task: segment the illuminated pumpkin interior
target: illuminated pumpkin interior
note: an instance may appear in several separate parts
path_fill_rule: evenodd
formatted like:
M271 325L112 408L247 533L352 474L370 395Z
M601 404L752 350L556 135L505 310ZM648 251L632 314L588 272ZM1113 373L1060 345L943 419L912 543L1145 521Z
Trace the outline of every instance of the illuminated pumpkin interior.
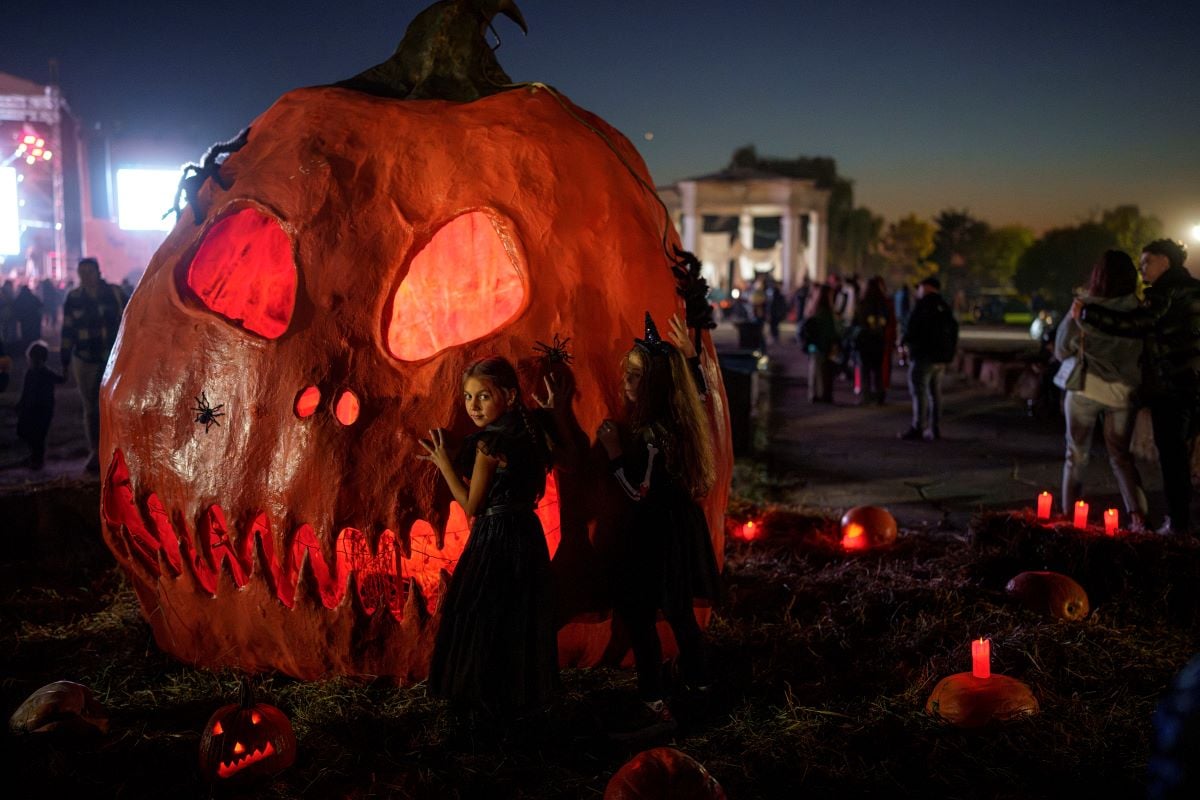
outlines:
M866 549L868 545L864 527L860 524L852 521L844 526L843 531L842 545L844 549L851 550Z
M220 778L227 778L242 770L275 754L275 749L271 742L267 741L261 750L254 750L244 755L246 748L239 742L235 743L232 753L243 757L227 762L221 762L218 767L217 773Z
M335 416L341 424L347 426L351 425L358 419L360 408L359 400L353 392L346 390L338 398L335 408Z
M309 386L303 390L297 398L295 405L295 412L298 417L302 418L306 418L314 414L319 405L321 397L319 389L315 386Z
M483 212L471 212L456 218L441 228L427 245L415 255L408 272L393 296L387 319L386 339L388 351L397 359L412 361L427 358L449 347L475 340L499 328L512 319L524 306L526 293L513 248L507 246L496 221Z
M270 339L276 339L287 330L293 314L298 280L290 239L275 219L255 209L247 208L223 218L209 229L187 269L186 285L208 309L248 330Z

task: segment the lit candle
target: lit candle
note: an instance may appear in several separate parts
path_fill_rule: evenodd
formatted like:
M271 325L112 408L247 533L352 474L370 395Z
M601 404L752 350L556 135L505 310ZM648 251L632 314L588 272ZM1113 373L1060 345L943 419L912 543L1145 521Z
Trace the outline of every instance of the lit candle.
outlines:
M1051 493L1047 491L1043 491L1038 495L1037 502L1037 519L1049 519L1051 515L1052 501L1052 497Z
M975 678L989 678L991 673L990 670L990 640L983 638L972 641L972 673Z
M758 526L754 520L749 520L740 527L740 533L739 538L745 541L752 541L758 538L759 534Z
M1104 526L1106 535L1111 536L1115 536L1118 529L1118 510L1115 508L1111 508L1104 511Z
M1076 502L1074 509L1074 519L1073 523L1075 528L1080 529L1086 529L1088 517L1089 507L1086 502L1081 500Z
M843 528L843 536L841 542L843 549L850 551L867 549L869 543L866 536L864 527L860 524L855 522L847 523Z

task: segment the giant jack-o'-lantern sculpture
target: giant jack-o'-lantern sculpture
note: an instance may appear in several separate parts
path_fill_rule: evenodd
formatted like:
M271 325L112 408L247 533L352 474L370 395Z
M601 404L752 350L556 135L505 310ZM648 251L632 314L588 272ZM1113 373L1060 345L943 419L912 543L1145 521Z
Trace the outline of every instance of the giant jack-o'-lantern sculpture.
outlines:
M636 149L617 131L544 85L512 85L483 36L497 12L524 24L511 0L444 0L416 17L393 59L338 85L295 90L283 96L238 139L214 150L180 185L190 200L129 303L102 394L103 512L105 539L129 575L160 646L189 663L281 670L306 679L341 673L416 678L425 674L443 585L465 543L468 526L433 469L416 459L419 439L432 427L462 426L460 375L470 362L494 352L519 364L534 388L537 343L569 339L575 420L587 432L620 406L619 364L649 309L660 321L683 308L670 255L677 240ZM625 649L613 643L604 590L605 535L620 505L602 461L554 476L540 509L556 569L562 662L587 666ZM732 460L724 395L708 334L703 339L719 474L706 506L718 558Z

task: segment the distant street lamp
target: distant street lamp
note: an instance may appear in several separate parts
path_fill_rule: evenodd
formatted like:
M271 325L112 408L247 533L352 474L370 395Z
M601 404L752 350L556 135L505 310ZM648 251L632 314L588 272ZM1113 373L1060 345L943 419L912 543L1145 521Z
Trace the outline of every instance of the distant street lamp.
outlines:
M1200 242L1200 224L1195 224L1191 229L1191 234L1193 239Z

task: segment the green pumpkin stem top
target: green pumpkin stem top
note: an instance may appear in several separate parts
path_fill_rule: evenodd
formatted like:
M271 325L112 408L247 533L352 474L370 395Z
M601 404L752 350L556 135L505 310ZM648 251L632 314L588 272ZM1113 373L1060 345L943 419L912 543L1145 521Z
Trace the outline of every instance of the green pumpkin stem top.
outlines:
M509 89L513 82L499 64L485 34L497 14L508 16L527 34L526 22L513 0L440 0L419 14L410 24L395 53L388 60L334 85L378 96L405 99L439 99L459 101L471 101Z

